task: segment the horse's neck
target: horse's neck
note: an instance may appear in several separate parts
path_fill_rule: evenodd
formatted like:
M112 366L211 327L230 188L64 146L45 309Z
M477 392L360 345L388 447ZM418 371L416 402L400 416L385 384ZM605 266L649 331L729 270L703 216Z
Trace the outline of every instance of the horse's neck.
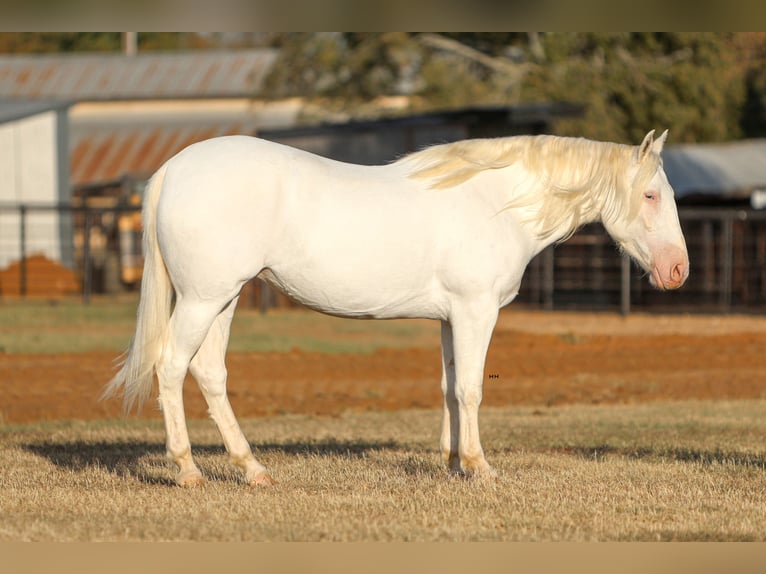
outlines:
M486 173L488 181L480 191L499 213L507 213L530 236L536 254L550 245L568 238L573 232L573 220L577 227L601 220L601 206L598 199L599 190L589 190L584 192L586 201L583 205L570 202L565 192L559 196L550 193L536 177L524 171L521 166L515 165ZM546 228L545 218L541 217L543 210L561 208L562 219L551 227ZM578 215L576 220L568 216L576 211ZM589 194L593 205L586 199ZM561 205L553 205L560 201Z
M537 255L546 248L557 243L565 241L574 234L570 226L566 226L562 225L549 235L541 236L537 229L533 230L534 244L534 254ZM599 215L592 215L594 216L582 218L577 227L578 229L586 224L597 222L601 219Z

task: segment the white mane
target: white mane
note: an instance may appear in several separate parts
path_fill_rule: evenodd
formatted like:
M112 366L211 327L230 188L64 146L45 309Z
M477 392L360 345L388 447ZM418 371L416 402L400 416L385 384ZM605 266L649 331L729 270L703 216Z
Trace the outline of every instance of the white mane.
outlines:
M634 181L628 182L625 174L636 148L632 146L574 138L541 135L469 140L433 146L401 158L398 163L412 166L409 177L428 180L432 189L442 189L454 187L487 170L501 169L519 163L533 178L532 182L517 182L511 191L512 198L505 208L534 206L542 221L541 237L547 237L563 226L568 231L565 238L574 233L581 224L596 217L609 220L632 220L637 214L642 190L660 167L659 155L652 153L642 163Z

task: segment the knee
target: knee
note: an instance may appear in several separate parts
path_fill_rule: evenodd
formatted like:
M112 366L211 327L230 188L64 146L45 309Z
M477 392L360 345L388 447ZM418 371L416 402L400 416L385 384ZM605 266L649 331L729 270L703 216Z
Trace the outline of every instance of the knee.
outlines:
M161 361L157 366L156 370L159 386L160 394L176 391L182 388L183 382L186 372L186 365L172 361Z
M456 397L459 404L466 407L478 407L482 400L482 389L479 387L472 387L468 388L462 388L457 390Z
M225 379L221 381L212 381L208 380L203 382L204 381L198 381L200 388L205 395L210 398L216 398L224 396L226 393L226 388Z
M190 368L191 372L203 393L212 397L223 396L226 392L227 369L223 368L207 368L203 365L193 363Z

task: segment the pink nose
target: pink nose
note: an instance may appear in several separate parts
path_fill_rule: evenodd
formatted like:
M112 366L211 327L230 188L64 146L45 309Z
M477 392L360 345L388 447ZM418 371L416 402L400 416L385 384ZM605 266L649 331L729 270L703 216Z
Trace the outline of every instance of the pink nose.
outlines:
M680 287L685 281L688 276L688 265L682 262L680 262L675 264L672 268L670 272L670 283L669 287L674 288Z
M667 272L667 274L662 273L658 268L657 279L659 279L656 286L662 289L676 289L681 287L685 282L688 277L688 263L684 258L684 260L674 263Z
M674 246L664 248L656 253L654 268L652 270L652 282L658 289L676 289L682 286L688 277L689 273L689 267L688 256L685 250Z

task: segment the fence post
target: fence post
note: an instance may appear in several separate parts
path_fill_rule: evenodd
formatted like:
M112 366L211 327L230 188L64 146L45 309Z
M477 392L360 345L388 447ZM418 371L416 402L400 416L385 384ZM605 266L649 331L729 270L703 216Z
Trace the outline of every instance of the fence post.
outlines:
M734 222L731 214L725 214L722 220L722 240L721 244L722 254L722 272L719 300L719 304L724 311L729 311L732 301L733 255L733 234Z
M262 279L258 279L259 283L260 291L260 300L259 302L260 314L265 315L271 305L271 289L269 285Z
M626 317L630 312L631 296L631 262L630 257L627 253L623 253L621 259L621 314Z
M543 251L542 258L542 280L543 302L543 309L551 311L554 307L554 246L549 246Z
M24 203L19 206L20 220L20 277L19 292L21 297L25 297L27 290L27 260L26 231L26 223L27 207Z
M92 286L92 264L90 250L90 236L91 226L90 215L87 203L84 203L83 207L84 225L83 252L83 304L88 305L90 302L90 298Z

